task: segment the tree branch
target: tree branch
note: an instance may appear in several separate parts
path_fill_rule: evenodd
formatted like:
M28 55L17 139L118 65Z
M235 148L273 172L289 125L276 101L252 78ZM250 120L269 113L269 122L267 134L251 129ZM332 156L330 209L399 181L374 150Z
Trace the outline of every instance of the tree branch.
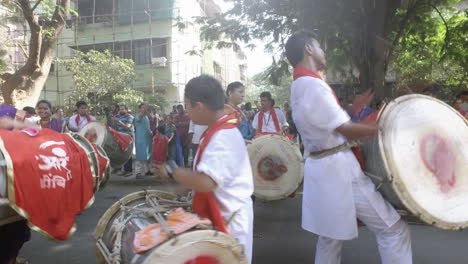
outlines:
M34 11L36 7L40 4L40 2L44 1L42 0L38 0L34 6L33 5L32 11Z
M403 19L400 23L399 25L399 29L393 40L391 45L386 55L384 63L385 67L385 71L387 70L389 61L390 61L393 55L395 49L399 41L407 28L408 23L415 13L421 2L422 1L418 0L412 6L408 8L404 18Z
M26 71L30 72L34 72L39 67L40 53L42 42L42 30L37 18L34 14L29 1L27 0L17 0L17 1L30 28L31 34L30 38L29 57L25 66L24 67Z
M59 36L65 24L65 18L68 14L70 6L70 0L57 0L57 5L51 20L52 21L47 28L53 31L51 35L44 39L44 42L42 47L40 60L41 66L45 63L50 63L50 60L44 60L51 56L53 52Z
M444 24L446 31L444 42L444 45L440 51L441 57L439 60L439 62L441 62L445 56L444 51L448 49L449 39L449 33L450 33L448 24L446 20L440 11L436 6L431 6L438 14L442 20Z

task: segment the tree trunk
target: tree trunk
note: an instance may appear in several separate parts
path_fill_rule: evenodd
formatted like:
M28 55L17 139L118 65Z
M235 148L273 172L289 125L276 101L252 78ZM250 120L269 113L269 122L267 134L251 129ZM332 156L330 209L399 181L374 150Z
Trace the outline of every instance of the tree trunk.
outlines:
M43 35L43 29L39 24L38 17L34 14L29 0L17 0L16 2L21 9L25 18L28 23L31 33L29 44L29 55L26 64L13 74L5 74L0 77L5 81L1 87L4 103L19 108L26 106L34 106L38 100L48 76L52 62L55 56L54 48L65 23L65 18L68 13L70 4L70 0L56 0L57 6L52 18L46 27L51 32L47 35Z

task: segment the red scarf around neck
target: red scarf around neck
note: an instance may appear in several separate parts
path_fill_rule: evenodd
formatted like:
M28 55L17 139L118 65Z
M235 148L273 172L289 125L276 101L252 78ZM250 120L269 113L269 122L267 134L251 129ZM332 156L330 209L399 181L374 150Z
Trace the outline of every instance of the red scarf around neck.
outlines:
M276 112L274 108L273 107L270 111L270 118L272 118L274 123L275 129L277 133L281 132L281 128L279 122ZM261 134L266 134L262 132L264 120L265 111L261 111L259 114L258 123L258 133Z
M195 194L192 203L192 207L195 212L199 215L206 218L210 219L215 229L221 232L228 233L225 221L221 214L221 212L215 198L214 194L211 192L195 192ZM204 151L208 145L214 135L219 131L225 129L231 129L237 127L237 120L235 114L231 114L225 116L220 119L213 125L204 132L201 138L199 146L195 163L194 169L195 171L200 161Z
M80 114L77 114L77 116L75 120L76 120L76 124L78 125L80 124L80 120L81 120ZM85 116L88 122L92 121L91 120L91 118L89 114L85 115Z
M301 77L307 76L320 79L321 80L323 80L321 76L316 72L310 69L300 66L299 66L294 69L293 77L294 81ZM362 153L359 147L355 147L351 149L356 157L361 167L361 169L364 169L364 161ZM330 89L332 92L338 104L341 106L341 104L334 90L327 84Z

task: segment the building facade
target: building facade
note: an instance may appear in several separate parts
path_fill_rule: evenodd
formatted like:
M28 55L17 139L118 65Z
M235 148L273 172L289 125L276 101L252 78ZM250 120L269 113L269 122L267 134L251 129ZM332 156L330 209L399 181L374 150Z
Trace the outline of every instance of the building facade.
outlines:
M220 12L219 7L211 0L79 0L73 2L74 8L79 13L79 17L71 18L58 41L57 58L68 58L74 55L75 50L86 51L93 49L100 51L109 50L115 55L125 58L130 58L134 60L137 75L135 81L129 86L148 95L158 93L163 95L171 105L183 102L183 95L185 84L192 78L201 74L209 74L218 78L224 86L233 81L245 81L246 59L242 52L237 52L232 49L204 49L205 44L200 38L200 25L193 22L193 17L210 16ZM70 101L69 96L73 88L73 81L71 73L66 70L64 66L55 64L51 70L49 77L42 93L42 98L48 99L55 105L69 105L75 103Z

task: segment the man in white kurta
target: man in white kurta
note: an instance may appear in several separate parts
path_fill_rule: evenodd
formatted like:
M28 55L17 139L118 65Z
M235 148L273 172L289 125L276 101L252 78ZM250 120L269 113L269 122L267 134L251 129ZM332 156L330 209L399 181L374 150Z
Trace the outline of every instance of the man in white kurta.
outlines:
M252 125L255 130L257 134L274 133L282 133L285 129L289 127L289 125L283 112L279 109L274 108L274 102L269 92L263 92L260 96L261 101L262 111L260 111L255 115L253 120ZM262 119L259 126L259 117L263 111L263 121ZM274 120L275 117L271 114L271 111L275 111L277 120ZM275 122L278 122L279 126L278 129L275 125ZM260 125L261 127L261 131L258 130Z
M368 177L364 175L356 158L352 151L339 152L320 159L306 158L304 173L304 186L302 212L302 228L318 235L315 264L338 264L341 260L341 249L343 240L355 239L358 235L357 217L376 235L382 263L387 264L405 264L412 263L411 243L409 229L392 206L386 201L382 197ZM302 67L303 72L314 72L320 64L317 57L323 54L317 41L312 37L311 33L300 32L291 37L286 46L286 53L290 62L295 68L295 80L292 84L291 91L291 103L293 115L293 119L302 138L305 150L310 153L329 149L344 143L347 139L338 131L343 126L359 126L350 123L350 117L340 106L331 88L316 73L316 77L296 75L296 70ZM302 57L294 53L299 49L303 53Z
M237 128L219 130L212 138L204 151L196 170L209 176L218 185L213 192L219 205L223 218L227 220L234 216L227 227L230 234L234 236L244 247L245 252L250 264L252 257L253 231L253 209L251 197L253 193L253 177L249 157L242 136Z

